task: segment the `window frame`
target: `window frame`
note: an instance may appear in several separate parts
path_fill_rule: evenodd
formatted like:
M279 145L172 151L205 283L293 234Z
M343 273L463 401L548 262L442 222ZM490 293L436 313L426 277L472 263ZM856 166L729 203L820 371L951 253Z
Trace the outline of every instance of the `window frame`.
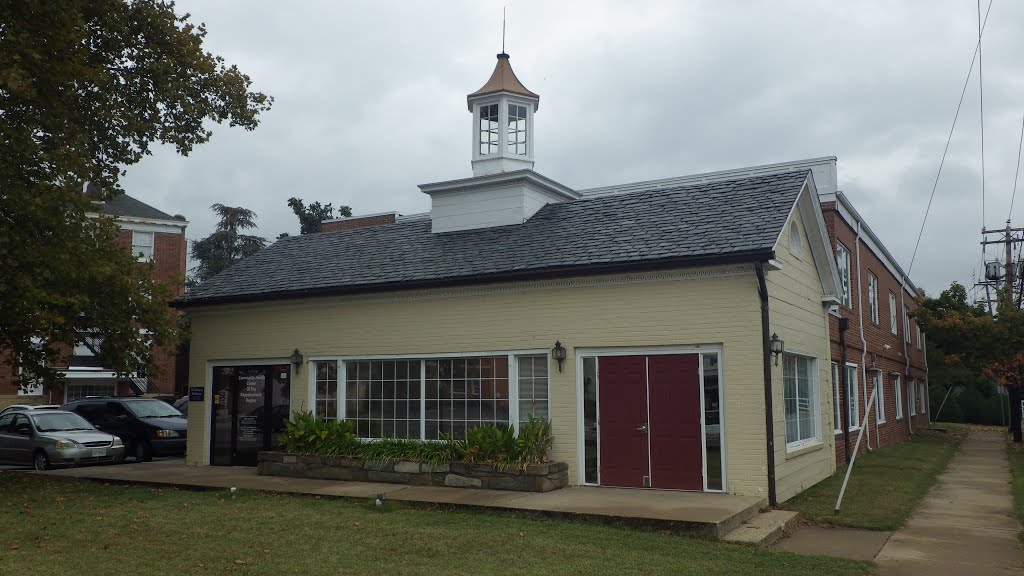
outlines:
M520 156L527 157L529 152L528 148L529 144L528 133L529 125L528 120L529 114L529 110L526 105L514 102L506 102L506 112L507 112L505 124L506 128L506 149L508 153L513 156ZM517 126L513 129L512 124L513 118L517 122L522 121L522 130ZM512 110L514 106L516 110L516 116L511 115ZM521 143L517 139L521 133L522 139ZM520 144L522 148L522 152L518 152ZM517 115L521 108L522 116Z
M904 340L908 345L911 341L910 330L910 320L909 313L906 307L904 307Z
M847 308L853 311L852 286L852 278L850 268L850 252L843 243L836 241L836 258L837 266L843 291L840 295L841 304Z
M477 107L476 120L477 118L476 133L477 148L476 152L479 157L491 156L500 154L501 134L500 127L501 123L500 104L497 102L481 104ZM485 117L487 122L494 122L484 130L483 124ZM494 112L493 118L490 114L490 110L493 106ZM489 137L485 142L484 138L484 133ZM483 146L487 146L487 152L483 151ZM487 116L483 116L486 108Z
M834 434L838 434L842 432L842 424L841 397L839 393L839 366L837 362L831 362L832 387L833 401L833 413L834 423L833 430Z
M845 378L846 398L850 405L850 409L851 421L847 431L856 431L860 429L861 423L859 412L859 366L855 363L848 362L845 366L845 368L849 374ZM848 376L852 373L852 379Z
M785 351L783 355L783 401L784 421L786 425L786 446L787 452L801 449L822 442L821 421L821 410L819 393L818 358L810 355L789 351ZM790 441L789 436L789 416L785 414L786 392L786 377L785 373L788 359L808 362L807 366L809 398L804 399L797 397L797 402L806 401L811 411L812 432L810 436ZM799 392L799 382L795 389ZM799 429L799 417L797 423Z
M893 374L893 384L895 407L895 416L896 420L901 420L903 417L902 387L900 374Z
M789 248L791 253L795 256L801 256L803 253L803 241L800 232L800 227L797 222L794 220L790 222L789 231Z
M923 415L927 413L927 405L924 399L927 398L928 390L927 384L926 380L922 379L918 380L919 394L920 397L919 402L919 409L918 414Z
M916 336L916 348L921 351L922 348L922 333L920 324L915 322Z
M132 244L131 248L133 257L139 262L150 262L154 260L155 236L155 232L149 231L132 230ZM138 238L147 236L149 239L149 243L145 244L138 242Z
M908 414L912 417L917 414L917 386L916 379L910 378L907 383L908 389Z
M878 295L878 280L876 275L868 270L868 294L870 317L872 323L877 326L880 321Z
M509 389L508 393L509 411L509 423L518 435L520 426L519 393L519 371L518 358L526 356L543 356L547 358L547 367L548 421L551 421L552 364L549 349L524 349L481 352L436 354L382 355L337 356L319 356L310 358L308 362L307 393L312 400L316 397L316 375L313 365L317 362L334 361L338 363L338 388L337 399L339 420L349 420L347 412L349 367L355 362L374 361L420 361L420 434L414 438L424 439L426 428L426 362L430 360L441 360L467 358L498 357L503 356L509 364L508 373ZM360 438L369 441L379 440L376 438Z
M890 324L890 330L893 335L898 335L898 311L896 297L892 291L889 291Z
M884 382L884 378L880 370L875 370L872 379L872 383L876 390L875 397L875 404L874 409L876 416L876 421L879 425L885 423L887 420L885 413L885 403Z

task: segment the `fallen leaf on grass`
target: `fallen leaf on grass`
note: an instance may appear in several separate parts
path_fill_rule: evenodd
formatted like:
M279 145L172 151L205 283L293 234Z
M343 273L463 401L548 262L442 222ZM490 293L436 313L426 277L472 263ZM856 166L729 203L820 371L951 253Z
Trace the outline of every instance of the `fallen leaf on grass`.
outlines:
M10 550L14 550L18 549L20 545L18 541L14 541L10 542L8 547Z

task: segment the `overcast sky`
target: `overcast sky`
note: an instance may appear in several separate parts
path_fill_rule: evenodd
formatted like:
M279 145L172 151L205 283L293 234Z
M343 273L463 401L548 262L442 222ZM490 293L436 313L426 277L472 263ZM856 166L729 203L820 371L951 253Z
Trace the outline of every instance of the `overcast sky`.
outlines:
M536 171L575 189L831 155L838 156L839 185L906 270L977 38L976 0L863 1L855 2L788 1L538 2L513 1L415 2L314 2L179 0L177 9L208 25L207 48L252 77L254 88L274 96L276 102L253 133L218 125L211 141L185 158L163 149L127 171L125 191L167 212L186 215L190 240L206 236L216 224L208 205L217 202L256 210L261 234L272 240L281 232L298 233L298 222L285 203L289 197L351 206L355 215L394 210L405 214L429 211L429 199L416 185L470 176L470 117L464 97L486 82L501 46L501 7L508 7L506 51L521 82L542 97L536 120ZM918 285L935 294L955 279L968 284L979 267L982 212L979 101L975 68L912 275ZM1008 214L1024 106L1024 1L995 0L983 42L987 226L1003 226ZM1014 208L1014 225L1024 225L1024 194Z

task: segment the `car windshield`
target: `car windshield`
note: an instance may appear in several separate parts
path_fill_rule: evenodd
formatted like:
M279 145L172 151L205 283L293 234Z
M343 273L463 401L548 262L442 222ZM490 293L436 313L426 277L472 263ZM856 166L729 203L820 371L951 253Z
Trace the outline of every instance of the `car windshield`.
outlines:
M183 416L179 411L172 406L160 400L140 400L125 401L124 404L134 415L140 418L154 417L156 418L177 417Z
M69 431L82 430L94 430L94 427L79 415L72 413L43 413L31 415L37 429L41 432Z

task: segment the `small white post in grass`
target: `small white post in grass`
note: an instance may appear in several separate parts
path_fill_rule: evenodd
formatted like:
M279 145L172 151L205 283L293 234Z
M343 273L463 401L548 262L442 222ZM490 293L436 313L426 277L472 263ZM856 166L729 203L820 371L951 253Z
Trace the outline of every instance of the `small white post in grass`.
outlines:
M864 421L862 422L852 457L845 476L835 507L834 513L837 514L840 512L841 503L859 450L859 446L874 406L874 400L877 390L873 388L869 399L868 408L865 415Z

